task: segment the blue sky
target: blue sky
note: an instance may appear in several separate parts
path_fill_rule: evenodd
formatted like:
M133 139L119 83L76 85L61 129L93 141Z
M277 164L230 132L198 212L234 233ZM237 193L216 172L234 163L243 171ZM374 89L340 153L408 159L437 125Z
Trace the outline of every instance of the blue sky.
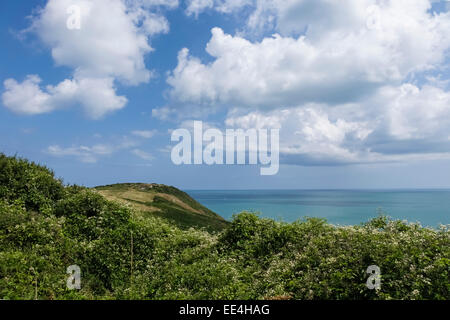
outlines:
M443 188L450 187L450 101L448 61L450 16L445 3L427 0L403 1L347 0L343 1L307 0L179 0L74 0L8 1L0 3L0 95L0 151L10 155L16 154L47 165L66 182L91 186L120 182L157 182L188 189ZM170 159L171 131L178 128L190 128L193 120L201 120L213 128L280 128L280 170L275 176L260 176L259 166L243 165L174 165ZM65 24L70 15L66 11L72 4L81 7L81 30L69 30Z

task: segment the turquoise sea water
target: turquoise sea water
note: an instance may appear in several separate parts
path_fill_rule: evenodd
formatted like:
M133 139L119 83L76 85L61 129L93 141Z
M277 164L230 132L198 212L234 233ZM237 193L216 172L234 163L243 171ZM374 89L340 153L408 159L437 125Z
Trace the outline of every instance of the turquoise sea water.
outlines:
M195 199L229 221L234 213L238 213L244 210L261 212L261 216L289 222L294 221L305 216L326 218L329 223L344 225L359 224L377 216L380 210L393 218L415 222L419 222L424 226L436 227L440 224L450 224L450 190L381 190L377 191L353 190L244 190L230 191L214 190L186 191Z

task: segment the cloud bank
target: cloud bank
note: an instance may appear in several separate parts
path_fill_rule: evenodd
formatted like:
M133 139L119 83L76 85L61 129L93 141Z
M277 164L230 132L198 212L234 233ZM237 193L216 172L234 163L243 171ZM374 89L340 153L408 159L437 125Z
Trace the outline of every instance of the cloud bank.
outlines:
M222 109L229 110L225 125L245 127L277 127L281 129L281 143L286 162L297 164L348 164L449 157L450 128L447 114L450 110L450 93L448 89L448 67L450 43L450 15L447 11L436 12L431 9L434 1L424 0L411 1L403 0L258 0L251 3L252 9L246 22L247 31L231 35L218 28L212 29L212 35L205 49L214 61L207 63L190 54L187 47L179 51L177 67L170 73L167 81L171 88L170 97L180 105L200 105L209 110ZM245 34L264 33L272 30L273 36L264 36L259 40ZM215 1L212 9L216 10L218 5Z
M3 104L14 112L24 114L40 114L74 105L80 105L88 116L94 119L98 119L109 113L123 108L127 102L127 98L118 94L116 84L131 86L149 82L153 72L145 67L144 56L153 50L149 42L150 37L156 34L169 32L169 22L162 16L151 11L154 6L176 7L179 2L171 0L123 0L49 0L46 5L32 17L32 24L26 32L36 34L45 46L50 48L55 65L67 67L74 71L72 77L54 85L41 86L41 78L37 75L30 75L21 83L13 79L7 79L4 84L6 90L2 96ZM71 29L67 27L73 5L80 9L79 29Z

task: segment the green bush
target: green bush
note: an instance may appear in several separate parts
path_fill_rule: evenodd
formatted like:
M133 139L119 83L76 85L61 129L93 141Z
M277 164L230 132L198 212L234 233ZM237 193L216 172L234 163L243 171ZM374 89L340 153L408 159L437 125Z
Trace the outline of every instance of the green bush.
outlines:
M0 154L0 199L4 199L8 201L21 200L27 209L44 212L51 209L55 201L62 198L64 192L64 188L61 181L54 178L54 173L50 170L42 166L14 157L10 157Z
M269 299L450 299L450 233L447 227L436 230L389 219L382 216L360 226L334 226L321 219L307 219L288 224L260 218L255 214L246 212L237 215L222 233L210 233L203 229L181 229L164 217L149 216L122 205L109 201L94 191L83 187L62 185L48 169L22 159L0 155L0 299ZM82 290L70 290L66 288L67 266L80 265L82 273ZM366 286L367 277L366 268L375 264L381 268L381 290L369 290Z
M448 299L450 282L449 278L450 236L448 229L435 230L397 221L392 221L384 217L378 218L362 226L338 227L331 226L320 220L312 219L289 224L266 221L248 213L236 216L229 229L223 233L220 243L224 251L234 243L233 250L240 265L244 268L256 270L257 289L259 296L287 296L297 299ZM380 266L382 283L381 290L368 290L365 284L368 277L365 269L370 265Z

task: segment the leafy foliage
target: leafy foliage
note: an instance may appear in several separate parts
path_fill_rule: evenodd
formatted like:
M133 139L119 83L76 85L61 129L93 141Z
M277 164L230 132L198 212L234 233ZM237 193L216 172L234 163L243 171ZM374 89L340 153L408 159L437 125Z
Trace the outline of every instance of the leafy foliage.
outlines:
M186 230L192 227L197 228L203 228L209 231L221 231L228 226L228 222L218 215L193 199L186 193L174 187L157 184L129 183L123 183L96 187L95 190L104 195L109 199L129 204L141 212L145 212L147 216L162 217L178 227Z
M389 219L382 216L360 226L333 226L320 219L304 219L291 224L260 218L255 214L246 212L236 215L223 231L211 233L202 228L179 228L172 220L153 215L144 214L132 207L107 200L98 191L76 186L63 186L50 170L24 160L0 155L0 184L0 298L7 299L267 299L450 299L450 233L447 227L436 230ZM66 267L75 264L81 267L82 290L69 290L66 286ZM365 286L368 275L365 271L370 264L381 268L381 290L370 290ZM167 205L168 212L173 209L162 197L159 203Z
M53 172L42 166L14 157L10 157L0 154L0 198L8 200L21 200L27 209L46 212L52 206L54 202L62 197L64 189L61 181L54 178Z

